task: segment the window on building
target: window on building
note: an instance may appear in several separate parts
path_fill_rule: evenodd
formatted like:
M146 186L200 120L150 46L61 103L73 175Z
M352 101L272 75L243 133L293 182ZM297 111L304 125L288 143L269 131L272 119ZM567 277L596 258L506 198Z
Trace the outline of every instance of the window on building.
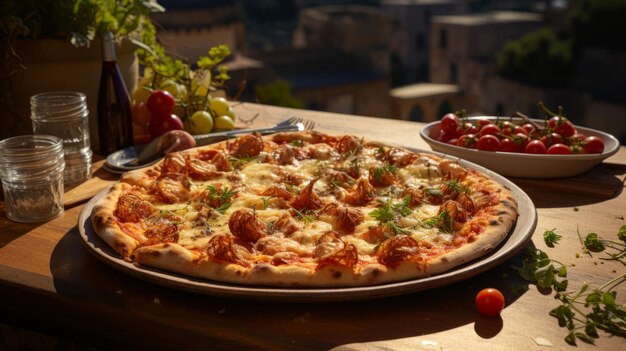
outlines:
M416 47L418 51L420 51L424 49L424 33L420 32L418 32L416 36Z
M409 119L412 121L424 121L424 116L422 108L419 106L417 105L413 107L410 112Z
M452 83L456 83L458 78L457 66L456 63L451 63L450 66L450 80Z
M451 103L447 100L443 100L439 106L438 111L438 119L442 117L446 114L449 113L454 112Z
M439 31L439 47L442 49L446 49L447 47L447 40L448 42L447 34L447 30L443 29Z

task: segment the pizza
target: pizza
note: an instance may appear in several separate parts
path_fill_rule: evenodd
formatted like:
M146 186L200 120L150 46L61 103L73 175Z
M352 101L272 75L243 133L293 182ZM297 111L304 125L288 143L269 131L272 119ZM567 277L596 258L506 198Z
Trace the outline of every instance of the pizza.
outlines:
M366 140L352 135L330 135L317 132L293 132L264 137L256 134L170 154L153 166L125 173L94 205L91 215L93 229L122 259L137 265L214 281L259 286L308 287L334 287L365 286L420 278L447 271L489 253L507 236L517 220L517 203L508 189L483 172L461 166L457 161L426 152L419 152Z

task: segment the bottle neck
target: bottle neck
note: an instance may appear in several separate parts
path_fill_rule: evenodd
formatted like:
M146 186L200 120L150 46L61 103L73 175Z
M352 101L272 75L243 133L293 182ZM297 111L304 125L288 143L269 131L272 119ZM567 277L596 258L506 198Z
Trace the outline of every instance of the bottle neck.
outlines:
M106 32L102 37L103 57L103 61L108 62L115 62L116 60L115 42L113 34L110 32Z

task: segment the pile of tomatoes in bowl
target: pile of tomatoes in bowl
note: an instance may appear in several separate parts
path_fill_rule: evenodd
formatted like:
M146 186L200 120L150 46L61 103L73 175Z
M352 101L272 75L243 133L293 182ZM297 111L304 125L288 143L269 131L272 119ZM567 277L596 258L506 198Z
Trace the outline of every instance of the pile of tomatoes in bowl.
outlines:
M540 123L524 117L480 118L464 118L452 113L448 113L441 118L438 130L434 131L436 135L430 135L435 139L441 142L462 147L476 149L484 151L495 151L534 154L602 154L605 148L604 141L598 136L588 136L578 131L573 123L559 113Z

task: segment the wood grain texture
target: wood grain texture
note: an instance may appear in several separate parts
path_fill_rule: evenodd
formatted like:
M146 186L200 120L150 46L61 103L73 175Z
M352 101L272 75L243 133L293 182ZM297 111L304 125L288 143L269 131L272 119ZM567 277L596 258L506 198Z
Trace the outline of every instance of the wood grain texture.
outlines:
M566 333L547 312L558 304L551 296L522 281L511 267L521 264L521 253L494 269L465 281L432 290L382 299L336 303L301 303L248 301L187 293L144 282L106 266L86 251L75 228L83 202L118 176L101 174L74 189L64 215L47 223L25 224L11 222L5 218L4 204L0 202L0 321L61 336L79 335L73 341L98 348L220 350L363 350L382 349L405 350L477 350L518 350L573 349L562 340ZM622 265L583 256L577 233L585 234L593 231L604 237L614 237L620 225L626 224L626 195L618 185L626 165L626 148L622 147L618 154L606 161L618 173L597 177L590 173L573 179L555 180L569 184L565 188L559 183L515 180L532 199L540 216L531 245L545 251L553 258L570 265L569 276L571 288L576 288L585 283L600 284L624 270ZM249 126L270 126L292 115L315 120L320 131L361 135L371 139L418 148L429 149L417 134L422 124L395 120L286 109L245 103L234 106L241 122L258 115ZM483 287L497 287L506 295L507 303L501 318L484 318L474 310L473 297ZM626 347L625 339L602 337L595 346L580 344L577 350L620 350ZM543 231L554 228L564 237L556 248L546 248L542 238ZM595 194L576 191L577 183L590 187L597 183L605 190ZM512 288L522 285L530 288L525 292L512 294ZM537 337L547 339L553 347L539 346ZM618 290L618 299L623 303L626 290L622 285Z

